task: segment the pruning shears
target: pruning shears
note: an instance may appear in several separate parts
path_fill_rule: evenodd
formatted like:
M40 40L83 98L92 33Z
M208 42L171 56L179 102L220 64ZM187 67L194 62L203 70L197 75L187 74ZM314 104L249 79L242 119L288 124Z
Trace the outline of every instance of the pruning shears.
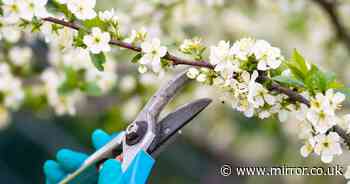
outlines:
M135 119L128 127L109 142L86 159L79 169L69 175L60 182L60 184L65 184L77 177L87 169L103 163L106 159L115 158L121 161L122 170L126 171L136 156L138 152L142 150L146 152L154 158L158 156L159 154L177 134L180 130L194 118L211 103L211 99L206 98L195 100L178 108L174 111L170 113L158 123L158 117L163 109L177 93L189 80L185 72L182 72L163 86L154 94Z

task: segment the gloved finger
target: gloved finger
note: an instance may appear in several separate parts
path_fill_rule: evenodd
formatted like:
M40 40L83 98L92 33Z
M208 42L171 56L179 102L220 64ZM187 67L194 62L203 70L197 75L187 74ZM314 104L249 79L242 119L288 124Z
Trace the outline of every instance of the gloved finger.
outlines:
M46 177L46 183L49 184L55 184L59 182L59 181L63 179L63 177L67 174L60 165L56 162L52 160L47 160L49 161L46 161L43 167L44 169L44 173Z
M109 159L104 163L100 172L98 183L99 184L122 184L124 183L123 179L123 175L120 162L114 159Z
M84 161L88 158L88 155L78 152L67 149L62 149L60 150L59 150L56 156L57 161L65 171L70 172L72 172L79 168Z
M129 182L127 183L129 184L142 184L146 183L149 175L155 162L155 161L149 154L142 150L136 156L127 170L124 175L124 179Z
M49 179L46 178L46 180L45 184L54 184L56 183L52 183Z
M102 130L100 129L95 130L92 134L92 142L93 146L96 150L99 149L111 140L114 136L114 135L112 136L108 134Z

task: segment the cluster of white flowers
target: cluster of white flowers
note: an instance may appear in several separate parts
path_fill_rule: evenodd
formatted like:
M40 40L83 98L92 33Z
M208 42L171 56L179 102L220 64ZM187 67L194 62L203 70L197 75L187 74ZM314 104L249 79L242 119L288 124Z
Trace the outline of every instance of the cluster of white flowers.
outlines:
M326 163L330 163L335 155L339 155L342 154L341 142L341 138L338 134L334 132L330 132L328 135L322 134L318 134L317 136L313 137L310 138L301 149L300 151L302 155L302 156L307 157L310 153L315 152L316 154L321 156L321 160Z
M206 70L199 70L195 68L190 68L188 72L188 76L193 79L195 78L200 82L207 82L212 79L214 84L225 90L227 94L225 97L230 100L233 107L239 111L243 112L248 117L252 117L255 113L261 118L265 118L269 117L273 114L277 113L281 114L285 112L281 104L286 97L286 96L271 93L261 84L257 80L259 76L259 72L257 70L264 71L278 68L283 59L278 49L269 45L266 41L260 40L255 40L247 38L237 41L232 45L228 42L224 41L220 41L218 45L210 47L210 54L209 59L210 63L214 65L216 74L214 75ZM248 65L257 65L257 69L249 73L244 67ZM272 55L270 53L279 53Z
M321 155L322 162L328 163L333 160L334 155L340 155L342 152L341 146L342 140L337 133L332 131L332 129L336 124L344 129L344 130L349 131L350 119L350 114L339 116L336 114L336 110L339 110L342 102L345 100L345 95L339 92L334 92L334 89L329 89L324 94L318 93L313 97L308 97L311 95L305 95L305 97L309 99L311 103L310 108L304 106L299 109L304 112L296 114L297 118L302 121L301 132L299 133L303 135L299 137L305 140L305 145L300 149L301 154L305 157L314 152L318 155Z
M16 22L20 20L18 19L24 19L30 21L31 21L34 16L40 18L44 17L48 15L48 13L46 9L47 0L4 0L3 3L2 8L4 12L4 18L10 21L11 22Z
M290 113L299 120L300 135L299 137L305 141L305 145L300 149L301 155L305 157L314 152L316 155L320 155L323 162L328 163L332 161L333 157L342 153L341 145L342 140L338 134L331 129L337 124L349 132L350 128L350 114L340 117L336 115L336 110L340 109L342 103L345 99L345 95L332 89L328 89L325 93L318 93L314 95L304 92L302 94L306 99L310 101L310 108L298 102L294 103L290 103L287 96L270 91L259 82L259 75L269 75L269 71L278 68L284 60L279 49L271 46L266 41L260 40L255 40L248 38L237 41L231 46L229 42L222 41L216 46L211 47L210 52L210 63L215 66L214 73L202 68L198 69L193 67L188 70L187 74L189 78L196 79L197 81L212 84L224 90L225 94L223 100L231 102L233 108L243 113L248 117L255 115L262 119L269 117L276 114L281 121L285 121Z

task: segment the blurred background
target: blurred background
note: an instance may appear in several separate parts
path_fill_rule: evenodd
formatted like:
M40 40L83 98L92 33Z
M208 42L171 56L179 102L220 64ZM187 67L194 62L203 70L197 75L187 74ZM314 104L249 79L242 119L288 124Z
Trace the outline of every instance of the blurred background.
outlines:
M350 21L350 0L135 0L98 0L97 9L106 10L114 7L120 19L122 31L126 33L133 29L147 28L151 36L159 37L175 53L182 55L174 49L186 38L200 37L206 45L213 45L222 40L234 41L243 37L252 37L266 40L276 47L280 47L287 59L295 47L311 62L315 63L325 70L335 72L340 80L348 86L350 82ZM53 58L52 49L40 36L33 37L24 30L20 32L11 31L2 27L0 31L3 35L1 42L3 60L14 47L30 48L29 67L14 74L21 79L26 96L22 105L18 110L0 115L0 173L1 183L24 184L44 183L42 166L46 159L55 159L55 153L61 148L68 148L92 153L90 136L94 129L100 128L110 133L122 130L130 123L146 101L157 88L182 68L178 67L161 79L152 74L139 75L136 67L130 62L134 53L116 48L110 58L116 64L113 79L113 87L100 97L84 96L74 106L74 115L60 114L49 104L42 87L43 83L37 80L46 67L51 67ZM149 183L185 184L198 183L204 184L221 183L253 184L258 183L279 183L283 184L300 183L346 183L342 176L331 177L327 176L309 176L239 177L235 176L224 177L219 174L220 166L227 164L235 166L326 166L316 157L303 158L299 152L302 143L298 140L296 122L292 116L286 123L280 123L275 117L263 121L256 119L248 119L216 98L220 93L211 88L194 82L183 90L167 109L168 113L178 105L183 104L194 98L212 97L215 101L203 113L184 129L177 141L162 153L156 164ZM350 155L347 151L332 164L350 165ZM16 53L20 57L25 57L24 51ZM345 103L346 108L348 111L349 103ZM74 61L75 57L67 58Z

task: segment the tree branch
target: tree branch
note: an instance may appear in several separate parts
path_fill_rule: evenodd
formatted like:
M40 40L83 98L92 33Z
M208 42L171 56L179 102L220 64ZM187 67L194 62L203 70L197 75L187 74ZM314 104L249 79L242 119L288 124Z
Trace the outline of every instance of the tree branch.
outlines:
M269 90L275 91L288 96L291 100L302 103L308 106L310 106L310 102L308 100L298 93L286 87L282 86L276 82L272 81L272 83ZM195 61L187 60L177 57L173 55L168 52L165 57L163 58L173 62L171 63L174 65L186 65L193 66L202 67L210 69L214 69L216 67L215 66L206 61ZM48 17L43 19L45 21L51 22L77 30L81 29L81 26L77 25L77 24L51 17ZM124 48L135 51L136 52L140 52L142 51L140 47L118 40L111 40L109 44L114 45ZM336 125L333 130L338 133L344 140L349 147L350 147L350 135L346 133L347 132L340 127ZM268 77L263 75L261 75L259 80L266 81L270 81L272 80Z
M214 69L214 65L213 67L210 63L203 61L193 61L180 58L177 57L168 53L162 58L169 60L170 62L171 60L173 65L186 65L202 67L213 69ZM74 29L75 30L80 30L82 27L80 25L70 22L52 17L45 17L47 18L43 18L42 20L53 23L57 24ZM118 40L111 40L109 43L112 45L114 45L131 50L135 51L136 52L140 52L142 51L140 47Z
M344 43L350 53L350 35L347 31L346 27L341 22L340 18L338 14L337 1L335 0L314 0L314 2L318 4L327 14L336 32L338 39L342 41Z

